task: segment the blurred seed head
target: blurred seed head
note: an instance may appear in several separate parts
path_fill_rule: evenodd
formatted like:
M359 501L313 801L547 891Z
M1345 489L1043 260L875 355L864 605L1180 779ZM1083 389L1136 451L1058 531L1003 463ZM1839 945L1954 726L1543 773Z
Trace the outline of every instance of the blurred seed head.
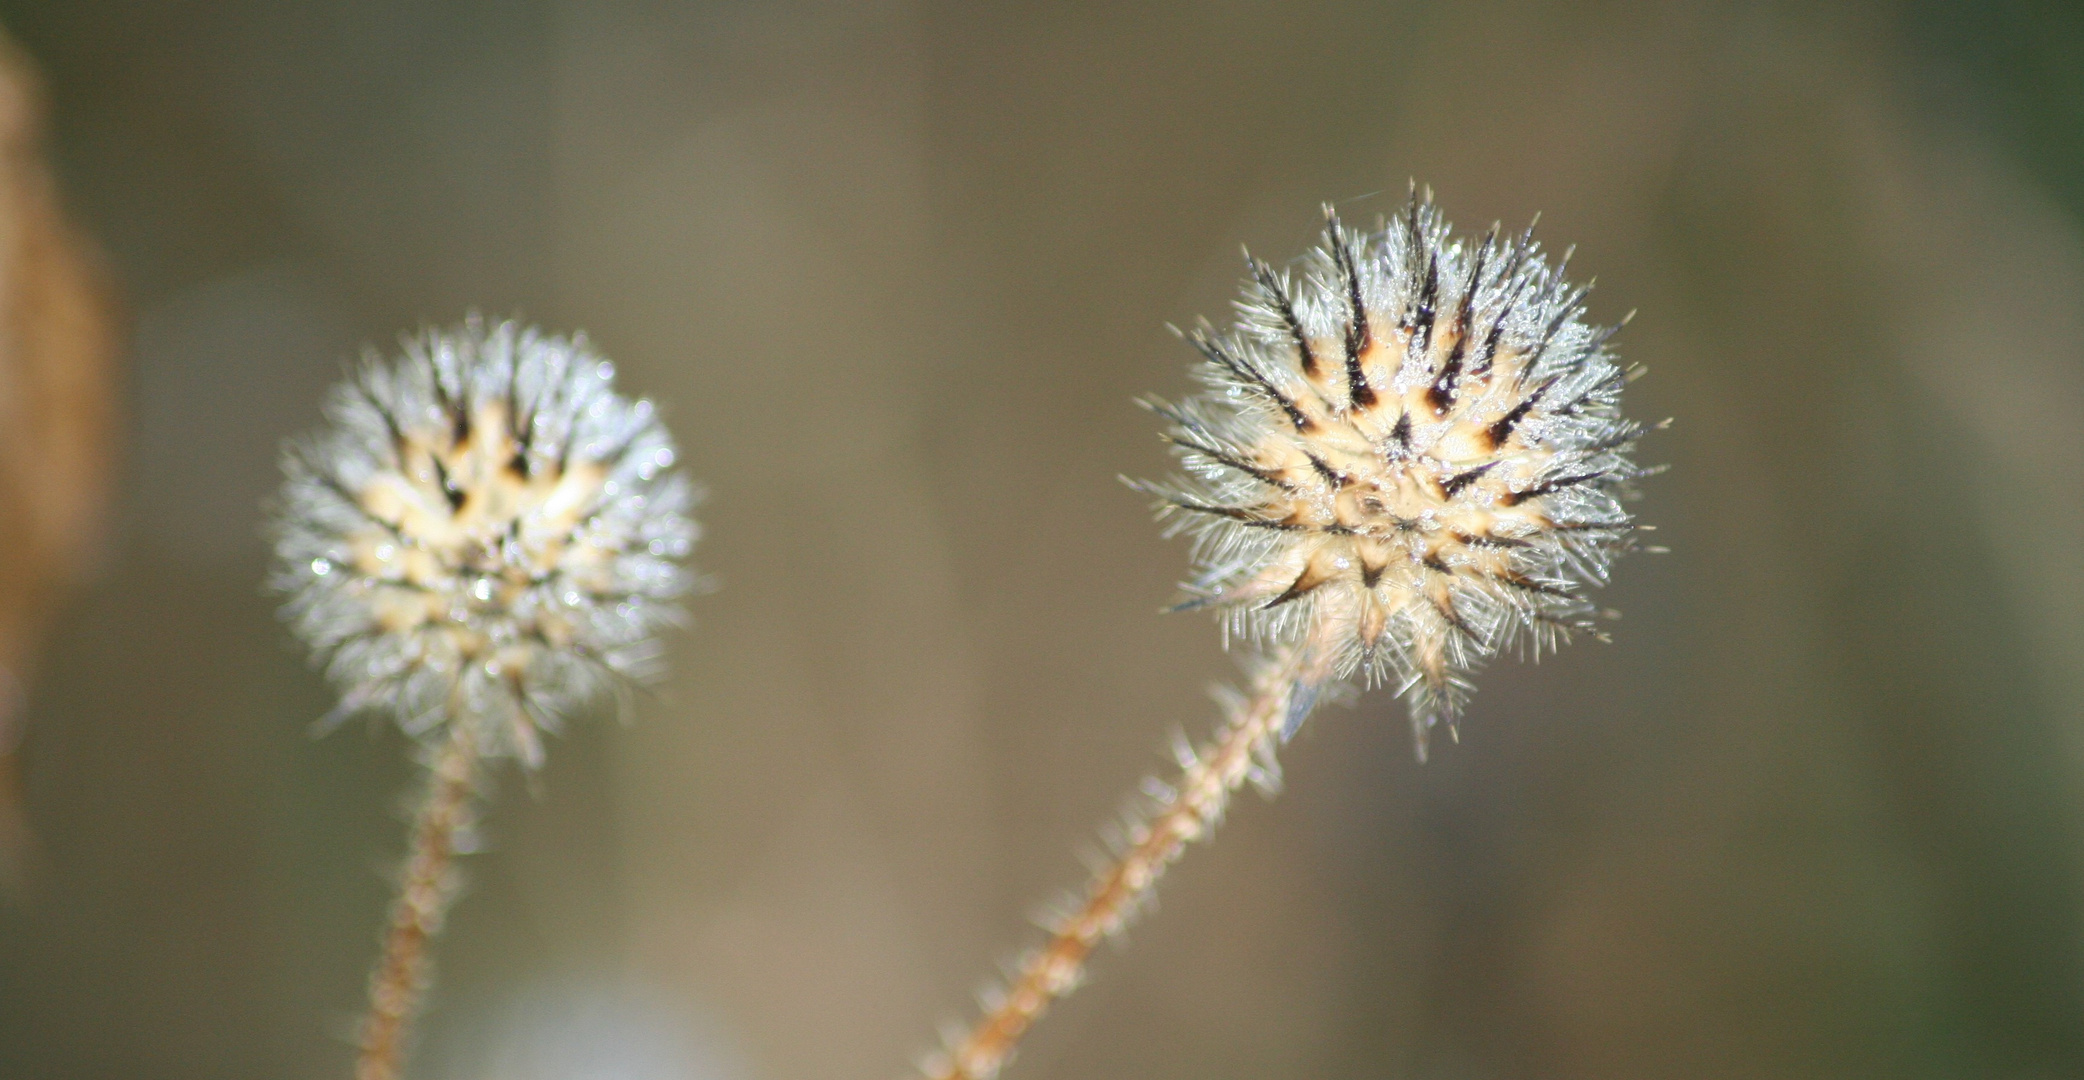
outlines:
M515 755L532 767L543 757L539 734L594 698L658 673L660 630L682 619L675 601L692 583L682 564L699 534L688 513L698 494L674 469L676 451L651 402L623 398L613 391L614 368L584 340L474 318L461 326L409 338L393 360L371 353L327 401L328 427L286 448L272 584L289 597L283 613L343 695L332 719L368 708L389 709L413 735L432 736L451 723L480 723L486 753Z
M1475 243L1453 236L1427 194L1414 193L1408 208L1376 233L1354 236L1329 212L1324 242L1288 269L1247 258L1250 278L1230 329L1203 326L1187 336L1202 354L1194 373L1207 390L1180 405L1151 400L1186 471L1169 482L1133 485L1157 497L1160 517L1192 536L1196 572L1179 607L1221 611L1227 631L1265 642L1304 644L1325 676L1392 683L1409 702L1421 757L1429 728L1455 722L1471 689L1470 674L1486 659L1512 646L1537 655L1591 626L1596 613L1583 591L1605 581L1613 557L1632 546L1630 517L1620 502L1642 470L1629 457L1643 428L1620 414L1620 394L1628 377L1605 346L1614 330L1583 323L1585 288L1572 288L1544 258L1529 229L1503 240L1496 227Z

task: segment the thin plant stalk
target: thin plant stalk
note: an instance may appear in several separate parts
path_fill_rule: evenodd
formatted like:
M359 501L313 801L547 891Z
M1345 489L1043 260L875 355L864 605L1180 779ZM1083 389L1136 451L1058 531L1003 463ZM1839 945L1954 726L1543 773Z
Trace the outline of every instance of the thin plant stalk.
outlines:
M1309 663L1306 646L1278 650L1260 667L1247 694L1226 702L1226 719L1212 741L1197 750L1181 742L1182 775L1170 786L1151 778L1142 788L1154 805L1127 828L1114 858L1094 873L1076 910L1051 921L1049 940L1022 956L1007 986L986 996L986 1011L968 1031L924 1063L928 1080L989 1080L1009 1058L1022 1037L1056 999L1066 996L1080 983L1088 956L1101 939L1118 931L1148 900L1164 870L1181 857L1187 844L1208 835L1220 821L1232 794L1249 780L1270 790L1278 784L1277 748L1311 706L1322 665Z
M481 754L476 724L458 721L448 724L448 736L439 746L430 763L426 793L413 818L409 848L384 940L383 952L370 978L370 1007L361 1029L356 1080L398 1080L410 1030L431 979L430 945L457 890L456 854L458 834L471 826L480 775Z

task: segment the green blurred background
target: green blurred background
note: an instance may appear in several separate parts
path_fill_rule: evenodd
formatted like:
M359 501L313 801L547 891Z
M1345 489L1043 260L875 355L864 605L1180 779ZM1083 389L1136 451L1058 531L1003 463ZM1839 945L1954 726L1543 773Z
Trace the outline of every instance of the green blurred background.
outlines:
M1847 4L773 4L5 0L0 19L44 70L56 168L72 212L103 246L129 304L125 463L100 576L71 602L28 700L22 776L35 860L0 912L0 1076L30 1078L342 1078L412 776L401 736L379 724L308 738L331 699L263 595L262 513L280 440L317 422L317 398L361 345L477 308L591 333L636 391L656 396L712 494L697 562L722 582L673 646L675 674L629 726L578 724L534 784L507 774L447 937L414 1076L460 1080L888 1080L1031 930L1022 916L1081 877L1075 855L1176 731L1212 723L1204 686L1233 672L1208 621L1156 615L1186 561L1114 478L1168 467L1135 394L1183 392L1187 354L1163 326L1227 313L1243 244L1282 259L1310 244L1325 200L1356 221L1393 211L1415 176L1466 232L1540 213L1606 322L1641 308L1618 348L1651 372L1628 392L1633 416L1678 419L1642 456L1671 464L1639 507L1674 554L1625 560L1610 591L1618 640L1487 672L1459 745L1415 766L1401 705L1382 692L1318 716L1286 754L1290 790L1271 805L1252 797L1166 881L1162 906L1028 1042L1008 1078L2081 1077L2084 1062L2084 8L2051 2Z

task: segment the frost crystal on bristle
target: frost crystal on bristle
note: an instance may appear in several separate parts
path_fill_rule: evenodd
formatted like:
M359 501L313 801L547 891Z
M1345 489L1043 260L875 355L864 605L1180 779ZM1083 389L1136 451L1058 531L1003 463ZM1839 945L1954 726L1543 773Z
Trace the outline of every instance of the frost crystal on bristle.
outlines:
M1329 210L1324 242L1287 270L1247 257L1248 280L1231 329L1204 326L1186 335L1202 356L1194 372L1208 390L1184 403L1146 402L1171 424L1167 434L1186 471L1169 483L1134 485L1155 496L1172 532L1190 532L1196 569L1179 609L1217 609L1231 634L1304 647L1327 677L1394 683L1409 704L1421 758L1430 727L1456 722L1481 662L1514 647L1538 656L1590 626L1595 613L1583 590L1604 582L1613 558L1632 546L1630 517L1620 502L1642 470L1629 457L1643 428L1620 415L1619 398L1627 377L1605 346L1614 330L1583 323L1585 288L1573 288L1543 257L1529 229L1503 240L1496 227L1475 243L1453 236L1429 198L1414 193L1408 208L1376 233L1353 236Z
M448 724L479 723L484 752L541 762L540 731L627 680L651 677L660 654L657 632L682 618L672 601L691 585L682 561L698 537L688 513L697 493L672 467L676 452L650 401L625 399L613 392L613 367L580 337L566 339L504 321L489 327L476 320L407 340L395 361L372 355L328 398L329 427L287 447L272 586L288 596L284 617L313 650L344 697L330 720L368 707L390 710L409 733L432 738Z

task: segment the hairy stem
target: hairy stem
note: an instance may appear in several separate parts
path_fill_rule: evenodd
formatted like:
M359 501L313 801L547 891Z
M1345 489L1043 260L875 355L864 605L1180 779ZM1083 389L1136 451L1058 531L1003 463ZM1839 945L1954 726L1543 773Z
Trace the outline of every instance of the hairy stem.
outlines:
M479 773L477 725L454 719L448 725L448 735L430 762L427 791L413 819L409 849L385 937L382 955L370 977L370 1007L361 1029L356 1080L398 1080L409 1030L431 978L430 946L457 888L453 865L457 833L471 823Z
M988 1080L998 1072L1020 1039L1057 998L1067 995L1079 982L1089 953L1101 939L1117 931L1146 902L1162 872L1181 856L1187 843L1207 835L1220 821L1231 795L1249 779L1270 788L1278 779L1275 749L1309 707L1318 670L1306 663L1305 649L1280 651L1257 671L1248 695L1229 704L1225 721L1214 740L1197 750L1182 748L1182 774L1173 786L1148 781L1143 788L1154 804L1148 814L1128 828L1115 858L1091 877L1080 908L1052 922L1049 940L1022 956L1008 986L987 998L985 1013L968 1031L926 1062L924 1073L931 1080Z

